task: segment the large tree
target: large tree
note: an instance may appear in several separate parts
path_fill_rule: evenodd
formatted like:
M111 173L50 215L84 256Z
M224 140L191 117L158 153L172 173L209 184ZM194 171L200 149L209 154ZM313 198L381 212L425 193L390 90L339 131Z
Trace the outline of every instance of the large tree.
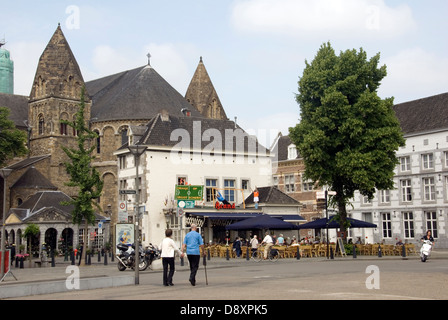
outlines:
M83 237L84 248L82 252L81 261L81 266L84 262L88 232L88 224L93 225L95 222L95 208L101 209L96 201L101 195L104 183L101 179L99 173L91 164L93 158L92 153L96 146L92 141L96 141L97 134L89 129L86 124L85 113L85 91L83 87L81 95L81 101L74 121L60 120L76 130L77 136L77 148L73 148L61 147L70 159L65 165L67 172L71 177L70 181L66 185L78 188L78 196L71 201L64 203L67 205L74 205L72 216L73 223L80 225L84 220L85 224L85 231Z
M337 55L329 42L322 45L311 64L307 62L302 77L298 80L299 92L296 96L296 100L300 106L300 122L290 130L290 137L297 147L305 163L305 177L314 181L321 187L326 186L337 194L330 199L339 211L337 216L341 223L341 232L348 228L346 207L354 196L356 190L371 200L374 196L375 190L389 190L394 188L393 180L394 170L398 162L395 152L405 143L398 120L393 110L393 98L381 99L377 93L381 80L387 75L386 66L379 66L380 53L368 59L365 50L347 50Z
M4 167L7 161L11 158L16 156L20 156L25 155L28 151L26 147L27 136L25 132L20 130L16 128L13 121L9 119L10 110L5 107L0 107L0 167Z

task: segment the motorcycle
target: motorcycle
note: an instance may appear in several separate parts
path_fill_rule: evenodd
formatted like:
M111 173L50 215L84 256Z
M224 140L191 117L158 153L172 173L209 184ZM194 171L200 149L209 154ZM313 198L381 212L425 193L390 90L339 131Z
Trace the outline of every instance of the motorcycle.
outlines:
M422 263L423 262L427 262L425 261L429 258L432 248L432 246L431 241L427 240L423 240L423 242L422 246L420 250L420 255Z
M118 270L123 271L128 268L133 269L135 268L135 245L129 246L125 244L119 243L116 248L121 251L116 256L118 260ZM148 261L143 250L141 246L139 249L139 271L145 271L148 266Z
M151 243L146 248L144 257L147 262L147 267L151 267L153 261L157 260L161 258L161 251L158 249L159 248Z

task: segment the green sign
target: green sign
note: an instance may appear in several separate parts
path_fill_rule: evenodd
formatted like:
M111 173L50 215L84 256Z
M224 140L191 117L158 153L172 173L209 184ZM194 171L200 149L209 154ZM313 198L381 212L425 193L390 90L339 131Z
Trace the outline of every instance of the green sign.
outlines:
M175 199L178 200L192 200L196 201L197 200L202 201L203 199L203 186L183 185L176 185L175 190Z

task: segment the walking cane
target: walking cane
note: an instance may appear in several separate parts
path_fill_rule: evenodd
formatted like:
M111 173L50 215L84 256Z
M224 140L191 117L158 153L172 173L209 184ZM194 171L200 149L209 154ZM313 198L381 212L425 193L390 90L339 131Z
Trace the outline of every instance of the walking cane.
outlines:
M208 284L207 274L206 265L206 255L203 255L203 264L205 272L206 284L207 286Z

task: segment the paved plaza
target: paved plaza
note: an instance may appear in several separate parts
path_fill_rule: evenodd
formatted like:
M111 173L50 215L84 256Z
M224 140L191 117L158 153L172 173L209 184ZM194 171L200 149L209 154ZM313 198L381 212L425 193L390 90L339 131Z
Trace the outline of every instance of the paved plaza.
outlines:
M158 268L154 270L147 270L139 273L139 284L135 286L135 272L131 270L120 272L116 266L116 262L105 265L99 262L77 269L77 275L68 263L59 260L54 267L12 269L13 275L8 275L0 286L0 295L5 299L34 300L52 299L63 300L178 300L186 302L194 300L224 300L229 301L272 300L395 300L448 299L448 263L448 251L434 251L431 259L425 263L421 262L417 256L402 257L398 256L387 257L359 256L355 259L351 256L345 257L337 257L333 260L322 257L295 259L281 259L276 262L264 261L259 262L237 259L213 258L207 261L207 280L202 262L198 273L196 286L192 287L188 281L189 273L188 265L180 266L177 261L173 287L163 287L162 282L162 271ZM77 289L74 285L74 276L79 276L82 285Z

